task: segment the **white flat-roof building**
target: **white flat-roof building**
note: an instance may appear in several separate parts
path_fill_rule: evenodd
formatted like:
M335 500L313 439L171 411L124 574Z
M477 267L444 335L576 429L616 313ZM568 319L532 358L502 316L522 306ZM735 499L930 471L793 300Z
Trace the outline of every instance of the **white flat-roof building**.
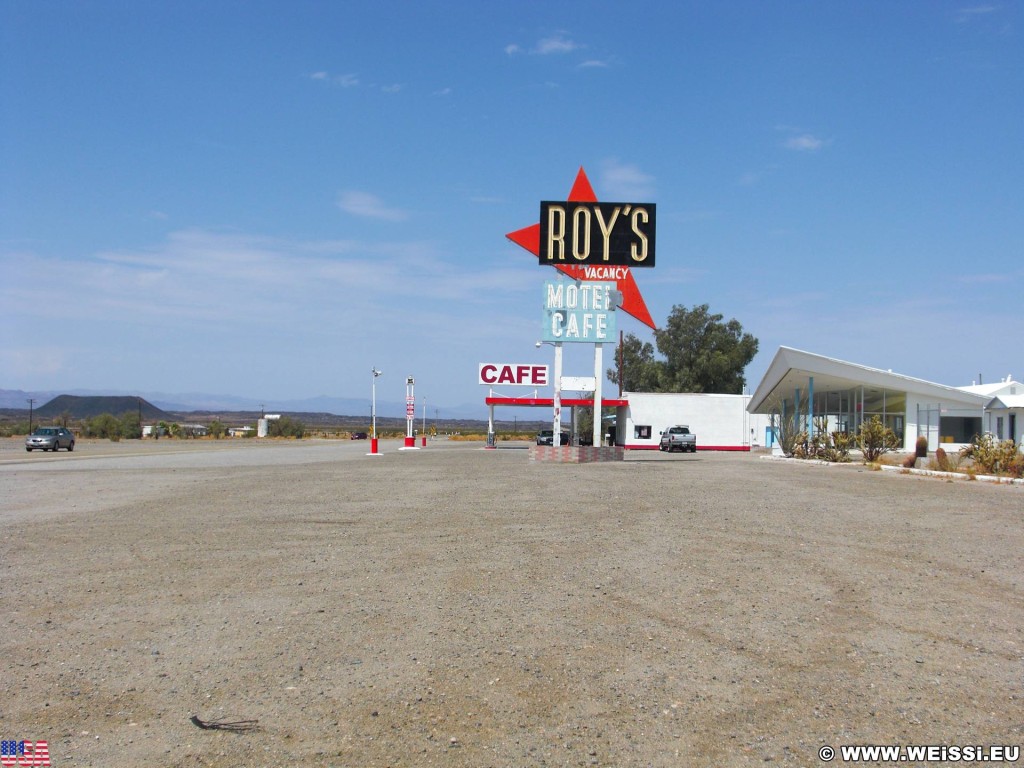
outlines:
M754 448L766 446L765 440L769 416L747 412L750 395L691 393L647 393L627 392L622 395L629 405L617 407L616 430L616 443L628 449L658 449L661 431L673 425L687 425L696 436L698 450L748 451Z

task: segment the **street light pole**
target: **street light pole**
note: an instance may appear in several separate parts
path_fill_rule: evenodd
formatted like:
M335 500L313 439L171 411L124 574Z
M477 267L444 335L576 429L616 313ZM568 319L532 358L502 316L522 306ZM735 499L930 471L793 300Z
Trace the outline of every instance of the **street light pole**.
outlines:
M381 371L372 366L372 388L371 411L371 455L378 455L378 440L376 430L375 388L376 378L383 374Z

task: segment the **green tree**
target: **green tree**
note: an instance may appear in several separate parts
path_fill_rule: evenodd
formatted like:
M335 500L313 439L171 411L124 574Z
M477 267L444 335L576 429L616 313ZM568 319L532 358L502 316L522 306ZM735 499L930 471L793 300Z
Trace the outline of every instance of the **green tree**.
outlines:
M268 436L273 437L288 437L303 438L305 430L305 425L301 422L288 416L283 416L279 419L271 420L268 423Z
M104 413L88 419L85 424L85 434L90 437L107 438L113 441L119 441L122 436L122 423L110 413Z
M619 381L619 371L621 365L622 377L621 387L623 391L634 392L653 392L660 391L659 384L662 364L655 359L654 347L650 342L644 342L632 334L625 334L620 350L616 350L616 366L606 372L610 381L617 385Z
M125 412L120 419L121 427L121 435L128 439L141 439L142 435L142 426L137 412Z
M724 323L722 314L710 314L708 305L704 304L689 310L679 305L674 306L665 327L655 332L657 348L665 358L663 391L741 394L745 383L743 372L758 351L758 340L751 335L743 332L741 324L734 318Z
M745 383L744 371L758 351L758 339L744 332L741 324L735 318L723 323L723 315L710 313L708 304L688 308L678 305L674 306L664 327L655 331L655 343L664 360L655 360L653 347L628 333L623 340L622 358L623 390L630 391L718 393L723 394L741 394ZM620 363L617 355L616 367L607 371L611 382L618 382Z
M216 439L220 439L227 433L227 428L225 424L216 418L215 420L211 421L208 428L209 434Z

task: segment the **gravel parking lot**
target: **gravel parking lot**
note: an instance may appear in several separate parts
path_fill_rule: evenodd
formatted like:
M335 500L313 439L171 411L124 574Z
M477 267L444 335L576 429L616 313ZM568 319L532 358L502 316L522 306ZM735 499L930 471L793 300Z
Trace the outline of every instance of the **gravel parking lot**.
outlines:
M26 454L21 440L0 440L0 603L7 621L0 643L5 695L0 702L2 738L47 740L54 766L674 766L821 765L819 747L852 744L1021 744L1024 665L1024 487L873 472L862 466L825 467L762 460L758 455L627 453L627 461L610 464L529 464L525 443L484 450L480 444L438 441L413 452L382 440L383 457L368 457L366 441L80 441L74 453ZM232 730L198 728L191 718L253 722Z

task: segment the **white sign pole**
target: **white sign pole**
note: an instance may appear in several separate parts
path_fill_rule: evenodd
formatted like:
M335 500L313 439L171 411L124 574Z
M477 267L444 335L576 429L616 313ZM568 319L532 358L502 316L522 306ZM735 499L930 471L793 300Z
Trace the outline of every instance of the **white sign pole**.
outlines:
M601 445L602 433L602 389L603 343L595 343L594 360L594 369L595 383L593 413L593 440L592 444L595 448Z
M554 342L555 350L554 375L553 416L553 428L552 445L558 447L561 443L560 439L561 427L561 388L562 366L562 342Z

